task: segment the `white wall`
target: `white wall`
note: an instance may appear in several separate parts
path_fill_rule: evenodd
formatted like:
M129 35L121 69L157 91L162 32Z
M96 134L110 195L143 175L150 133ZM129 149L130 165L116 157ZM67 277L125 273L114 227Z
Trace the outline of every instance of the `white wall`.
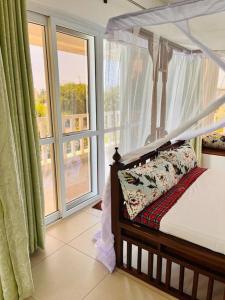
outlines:
M221 170L225 171L225 157L223 156L219 156L213 155L203 154L203 167L215 169Z

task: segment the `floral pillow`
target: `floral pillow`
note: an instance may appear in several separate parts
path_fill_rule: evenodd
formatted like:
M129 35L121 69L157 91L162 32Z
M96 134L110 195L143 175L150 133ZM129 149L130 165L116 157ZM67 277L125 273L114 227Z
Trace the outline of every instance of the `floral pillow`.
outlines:
M213 148L225 150L225 135L220 134L215 132L208 135L204 136L202 142L203 146L210 148Z
M186 174L192 169L197 166L197 162L196 157L194 150L190 144L191 143L185 143L185 144L177 148L172 150L162 151L159 155L159 156L172 164L175 170L176 176L176 178L178 181Z
M171 163L168 162L162 158L157 158L142 166L128 170L119 171L118 174L120 180L123 193L127 210L131 220L135 218L144 208L157 199L171 188L178 183L176 176L175 171Z

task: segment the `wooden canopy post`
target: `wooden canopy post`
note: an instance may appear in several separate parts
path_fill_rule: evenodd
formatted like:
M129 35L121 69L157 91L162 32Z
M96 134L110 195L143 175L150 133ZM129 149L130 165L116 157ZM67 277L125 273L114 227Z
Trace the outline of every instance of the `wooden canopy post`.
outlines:
M166 133L165 129L166 123L167 100L167 92L166 94L167 88L168 70L169 62L172 57L173 49L168 45L168 41L164 40L163 40L161 45L160 60L160 70L162 73L162 92L161 101L160 120L160 127L158 131L158 138L164 137Z
M111 199L113 199L113 202L111 206L111 218L112 234L113 232L115 238L114 242L115 244L114 246L116 254L116 264L118 267L123 265L123 246L121 236L121 231L118 220L118 216L121 217L120 200L121 200L120 185L118 177L118 171L123 168L123 164L121 163L120 162L121 156L118 151L118 147L115 147L115 152L113 156L114 164L110 165L111 169Z
M156 139L157 135L157 98L158 78L159 60L160 50L159 52L160 46L160 40L157 40L157 38L154 38L154 34L150 39L149 37L149 52L152 58L153 64L153 85L152 100L151 119L151 141L153 141Z

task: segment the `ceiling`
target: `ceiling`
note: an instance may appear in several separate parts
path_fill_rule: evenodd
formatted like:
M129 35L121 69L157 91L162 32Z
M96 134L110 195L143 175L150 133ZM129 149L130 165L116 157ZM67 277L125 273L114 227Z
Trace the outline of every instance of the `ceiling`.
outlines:
M28 0L28 6L29 8L29 3L33 3L42 5L50 8L63 14L71 16L85 19L101 26L105 27L109 19L110 18L119 15L139 10L140 8L133 4L128 0L108 0L108 4L104 4L103 0L41 0ZM173 2L175 0L133 0L137 3L146 8L149 8L157 6L163 5L169 2Z

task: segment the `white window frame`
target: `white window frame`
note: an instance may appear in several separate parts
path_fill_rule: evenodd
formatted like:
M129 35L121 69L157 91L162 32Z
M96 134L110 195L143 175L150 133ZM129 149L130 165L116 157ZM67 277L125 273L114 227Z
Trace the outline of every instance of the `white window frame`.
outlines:
M46 217L46 224L51 223L60 218L66 217L84 207L98 200L102 191L105 180L104 175L104 121L103 117L104 113L103 100L103 61L102 57L103 53L103 31L100 29L93 29L93 26L88 24L81 24L81 22L74 19L69 21L62 17L57 16L48 9L41 7L37 8L35 5L35 11L28 10L28 22L36 23L45 26L46 30L46 44L48 56L47 58L50 96L52 115L53 137L40 140L40 144L54 144L55 154L56 183L58 206L58 211ZM56 32L58 26L66 29L60 32L69 32L79 37L88 39L89 55L89 69L88 73L89 79L89 100L90 130L86 130L81 132L75 132L67 134L62 134L61 113L59 97L60 92L59 87L58 60L57 53ZM72 202L66 204L65 193L64 163L63 156L63 144L68 141L81 139L86 137L90 138L90 143L91 173L92 181L91 192L86 194Z

